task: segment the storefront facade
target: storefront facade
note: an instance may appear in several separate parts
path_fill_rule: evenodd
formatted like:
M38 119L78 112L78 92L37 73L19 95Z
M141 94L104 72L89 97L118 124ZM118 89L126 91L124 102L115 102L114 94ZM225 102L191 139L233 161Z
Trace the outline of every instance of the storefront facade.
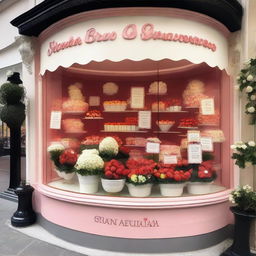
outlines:
M29 180L35 188L35 209L40 214L43 226L68 241L90 248L131 253L165 253L194 251L215 245L225 240L229 235L229 230L232 219L229 209L228 197L231 190L237 183L238 177L230 158L231 152L230 146L241 131L236 127L239 99L234 91L233 73L239 64L230 57L235 32L241 28L242 6L235 0L227 7L224 0L212 7L211 14L198 9L196 1L190 5L184 1L179 3L153 2L142 3L137 6L127 1L120 6L113 3L84 3L73 1L65 6L69 11L63 11L53 2L46 1L12 21L22 35L33 36L34 60L28 80L36 81L31 90L35 92L33 115L29 125L34 139L29 146L30 161ZM149 156L155 160L154 175L155 183L161 183L158 174L162 168L179 170L190 177L183 184L183 193L178 196L166 195L154 184L149 195L134 197L126 187L117 194L106 193L101 187L93 192L83 191L76 176L71 182L61 179L54 170L47 148L58 143L78 153L80 148L87 149L99 144L104 137L114 137L119 145L119 151L128 155L125 168L132 169L127 161L138 166L149 164ZM190 187L202 179L211 183L208 191L196 192ZM52 10L46 14L42 14L46 7ZM230 15L228 20L224 15Z

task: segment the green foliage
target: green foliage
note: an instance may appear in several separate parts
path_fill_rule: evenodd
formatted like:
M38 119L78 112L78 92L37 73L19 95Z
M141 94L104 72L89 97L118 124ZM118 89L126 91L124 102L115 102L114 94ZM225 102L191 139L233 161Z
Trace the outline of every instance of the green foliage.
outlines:
M236 207L240 210L248 212L256 212L256 192L252 191L252 189L250 186L246 185L242 187L239 187L235 190L231 192L230 201L235 204L236 204Z
M18 104L10 105L4 105L0 114L0 116L1 120L7 124L9 128L16 128L20 127L25 119L25 105L22 103L16 103Z
M8 105L12 104L16 104L23 100L25 94L24 89L23 87L16 84L10 83L4 83L0 88L0 104L4 104L2 105L8 104Z

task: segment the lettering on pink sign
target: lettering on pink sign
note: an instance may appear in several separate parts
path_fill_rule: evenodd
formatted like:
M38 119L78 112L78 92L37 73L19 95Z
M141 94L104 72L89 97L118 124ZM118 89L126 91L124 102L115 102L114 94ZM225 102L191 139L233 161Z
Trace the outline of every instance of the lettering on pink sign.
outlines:
M150 40L160 40L180 43L191 44L197 46L201 46L211 50L211 51L215 52L217 48L215 44L206 39L197 37L197 36L183 34L170 32L164 32L155 30L154 25L150 23L147 23L142 26L141 30L140 35L141 40L145 41ZM84 43L89 44L103 42L111 41L115 41L118 35L115 31L104 33L99 33L95 28L91 28L86 31L84 39ZM68 48L78 46L83 43L81 37L75 37L71 36L69 40L59 43L54 40L49 43L48 56L50 56L54 53L58 53L59 51L64 50ZM136 24L128 24L123 30L121 35L123 39L128 40L132 40L136 38L138 34L138 30Z
M92 28L88 30L87 31L85 37L85 43L89 43L88 44L96 42L109 41L114 41L116 38L117 37L117 33L115 32L106 33L100 34L100 33L95 30L97 29Z
M155 228L159 227L159 224L157 220L151 220L147 218L139 219L136 220L132 219L124 219L112 218L108 218L101 216L95 216L94 218L94 222L99 224L115 226L127 227L142 228Z
M82 44L82 41L80 37L74 38L72 35L69 40L64 42L58 43L54 41L53 41L49 43L48 56L50 56L53 54L51 53L56 53L67 48L77 46Z
M123 31L122 36L124 39L131 40L136 38L137 36L137 26L134 24L130 24L126 26Z

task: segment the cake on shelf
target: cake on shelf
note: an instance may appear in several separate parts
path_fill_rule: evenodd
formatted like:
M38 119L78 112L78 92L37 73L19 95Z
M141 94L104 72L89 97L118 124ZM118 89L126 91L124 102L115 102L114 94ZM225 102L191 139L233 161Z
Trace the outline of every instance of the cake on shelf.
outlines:
M119 88L117 84L112 82L108 82L104 84L103 85L103 92L105 95L109 95L109 96L113 95L117 93Z
M151 94L166 94L167 92L167 84L165 82L161 81L155 81L150 84L148 93Z
M103 102L104 110L107 111L125 111L127 107L127 103L126 101L118 100L113 100L109 101L105 101Z
M70 133L75 133L84 132L84 123L80 120L82 119L74 118L69 118L71 119L66 119L62 120L62 123L64 131Z

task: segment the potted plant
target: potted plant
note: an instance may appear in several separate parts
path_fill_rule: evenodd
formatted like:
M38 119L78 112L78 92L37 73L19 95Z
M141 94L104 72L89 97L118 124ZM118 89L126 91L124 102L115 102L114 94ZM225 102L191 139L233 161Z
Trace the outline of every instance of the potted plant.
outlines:
M184 159L182 163L178 163L177 168L177 169L182 170L188 170L192 169L191 176L188 184L187 185L188 193L197 195L211 193L211 189L213 181L217 178L217 176L215 168L211 159L205 161L200 164L188 164L184 163Z
M81 155L79 156L75 165L75 169L78 177L80 189L81 194L82 193L96 193L98 190L99 183L100 179L100 175L102 174L104 167L104 163L103 159L99 156L99 151L95 149L92 149L88 150L83 150Z
M125 184L125 178L127 175L129 171L130 170L125 169L125 166L120 162L114 159L112 159L112 160L106 163L105 164L104 172L102 177L101 180L102 186L105 191L111 193L116 193L122 191L123 188Z
M152 173L157 164L152 160L142 158L137 160L133 159L129 159L126 164L130 171L127 177L127 183L128 190L131 196L136 197L146 197L150 195L153 182Z
M76 163L78 155L77 154L73 149L65 149L65 148L62 144L58 143L54 143L48 147L48 151L50 155L50 157L54 164L54 168L59 177L60 177L67 181L70 181L73 177L75 173L75 169L74 166Z
M239 166L239 167L243 169L244 168L249 167L256 164L256 143L253 141L245 142L239 141L232 145L231 144L231 149L235 150L234 151L234 153L232 155L232 159L235 159L235 164Z
M176 165L161 165L160 164L159 169L154 169L153 174L155 177L156 183L158 183L160 187L160 191L163 197L164 196L181 196L182 194L187 181L190 179L192 170L176 170Z
M246 185L238 188L231 192L230 196L230 200L234 206L230 207L230 209L234 215L235 219L234 228L234 237L233 244L226 251L221 254L221 256L252 256L250 249L249 239L250 233L250 226L251 222L256 216L256 194L249 185Z

